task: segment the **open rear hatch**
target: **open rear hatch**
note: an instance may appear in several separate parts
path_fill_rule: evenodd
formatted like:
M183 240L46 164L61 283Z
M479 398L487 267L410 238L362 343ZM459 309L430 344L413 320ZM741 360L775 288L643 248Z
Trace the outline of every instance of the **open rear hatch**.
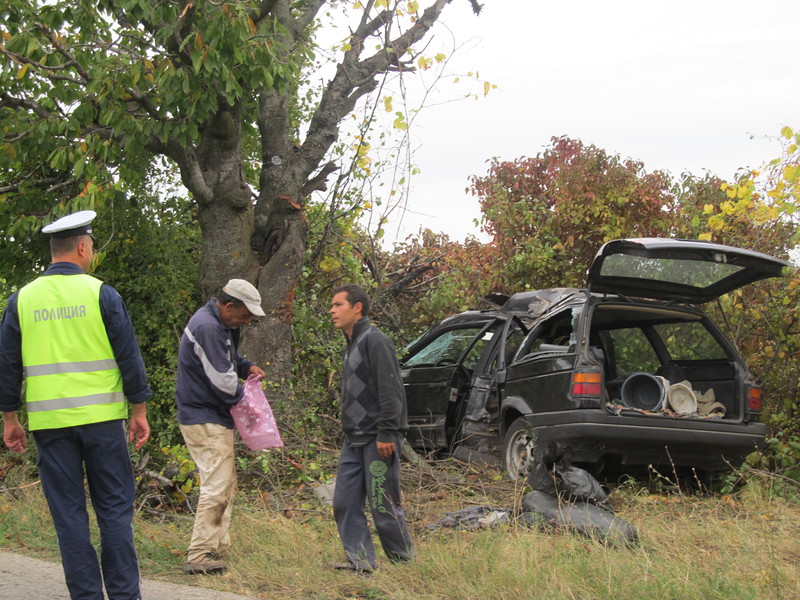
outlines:
M604 244L598 252L588 272L587 283L590 291L661 300L670 300L695 304L705 303L743 286L761 279L780 276L789 263L766 254L703 241L653 238L615 240Z

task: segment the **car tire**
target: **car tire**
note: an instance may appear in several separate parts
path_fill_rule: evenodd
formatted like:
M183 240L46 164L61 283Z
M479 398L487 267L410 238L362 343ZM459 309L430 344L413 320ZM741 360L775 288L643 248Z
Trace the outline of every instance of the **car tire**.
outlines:
M512 480L524 480L532 469L534 465L534 459L535 439L529 423L524 418L520 417L514 420L504 436L502 458L503 466Z

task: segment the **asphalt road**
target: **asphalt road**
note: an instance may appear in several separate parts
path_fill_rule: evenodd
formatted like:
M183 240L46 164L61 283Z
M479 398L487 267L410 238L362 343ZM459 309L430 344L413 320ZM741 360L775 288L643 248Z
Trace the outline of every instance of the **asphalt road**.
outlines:
M18 554L0 551L0 600L70 600L64 580L61 564L28 557ZM142 600L258 600L254 598L197 587L150 580L142 580Z

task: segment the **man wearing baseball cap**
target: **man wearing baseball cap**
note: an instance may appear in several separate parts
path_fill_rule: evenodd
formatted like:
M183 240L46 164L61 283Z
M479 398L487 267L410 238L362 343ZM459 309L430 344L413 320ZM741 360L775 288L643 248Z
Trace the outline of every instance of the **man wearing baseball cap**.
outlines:
M40 479L55 526L68 590L72 599L104 598L103 586L110 600L135 600L141 598L138 565L132 526L134 510L135 482L127 443L135 440L137 451L147 441L150 431L146 416L146 400L152 395L133 327L122 298L113 288L86 273L91 267L95 241L91 227L96 212L87 210L67 215L44 227L41 232L49 234L52 262L43 275L10 296L0 328L0 408L3 412L5 444L15 453L24 453L28 439L17 417L23 380L28 423L37 447ZM84 485L84 469L100 533L102 567L91 540ZM132 406L127 439L123 423L128 416L128 403Z
M216 298L212 298L192 316L184 330L179 349L176 394L180 430L200 474L200 493L193 531L184 571L189 574L210 574L226 571L226 566L222 559L230 544L229 530L233 497L237 486L234 459L234 423L229 409L243 398L243 387L240 382L250 374L265 375L263 370L237 353L241 326L249 324L255 316L264 316L259 291L244 279L231 279L222 289Z

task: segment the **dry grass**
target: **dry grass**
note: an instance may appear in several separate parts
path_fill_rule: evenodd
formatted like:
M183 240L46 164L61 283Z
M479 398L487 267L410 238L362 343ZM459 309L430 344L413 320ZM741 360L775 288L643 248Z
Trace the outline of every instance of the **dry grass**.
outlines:
M341 550L331 512L306 490L238 498L232 535L234 541L229 572L222 576L188 579L179 569L191 528L191 518L157 520L150 516L137 519L136 528L144 576L278 600L422 600L611 599L615 600L711 598L732 599L800 599L800 507L772 497L768 483L753 484L735 496L696 496L684 494L654 494L635 486L623 486L612 493L612 501L619 515L635 524L640 534L640 544L631 548L615 548L564 532L545 533L516 524L475 532L428 528L448 512L480 503L508 509L519 505L523 492L493 470L458 467L450 463L423 470L404 466L403 479L408 514L419 558L411 564L392 566L383 558L380 571L369 577L331 570L325 563L341 559ZM4 549L55 556L48 514L37 485L0 495L1 543Z

